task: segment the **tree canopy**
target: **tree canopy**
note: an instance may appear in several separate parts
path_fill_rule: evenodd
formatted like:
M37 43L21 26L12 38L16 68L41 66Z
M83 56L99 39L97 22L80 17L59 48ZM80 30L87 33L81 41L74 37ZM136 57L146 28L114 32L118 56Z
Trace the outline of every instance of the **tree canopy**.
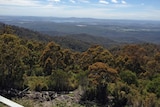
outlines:
M70 49L63 48L58 44L53 41L48 42L44 42L32 39L22 38L15 35L16 30L4 25L3 29L0 30L0 89L5 89L7 90L13 88L21 90L29 86L31 90L38 91L49 90L58 92L65 91L73 91L79 87L83 87L84 94L82 97L82 102L87 103L87 101L94 102L101 105L116 106L122 107L125 106L160 106L159 102L160 100L159 84L160 66L160 50L158 46L153 44L128 44L124 46L120 46L116 48L107 49L99 45L94 45L89 48L83 52L77 52Z

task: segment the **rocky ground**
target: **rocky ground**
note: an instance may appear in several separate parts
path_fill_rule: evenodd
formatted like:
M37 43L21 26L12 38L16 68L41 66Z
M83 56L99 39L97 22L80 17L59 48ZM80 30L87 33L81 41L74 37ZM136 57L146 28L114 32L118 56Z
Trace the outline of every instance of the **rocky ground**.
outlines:
M35 107L39 107L39 103L40 104L44 107L50 107L57 106L59 104L68 104L65 106L70 106L75 103L75 104L78 103L79 103L81 96L83 93L81 89L80 88L76 90L68 93L58 93L60 94L50 91L36 92L28 91L28 93L22 98L27 99L29 99L34 101L37 102L38 102L35 106Z
M31 91L27 90L24 95L20 98L16 97L17 98L13 98L13 100L22 105L26 107L74 107L72 106L77 107L78 105L78 107L82 106L79 103L79 102L83 93L82 89L81 88L80 86L79 88L73 91L69 92L66 93L66 92L57 93L53 91L45 91L39 92Z

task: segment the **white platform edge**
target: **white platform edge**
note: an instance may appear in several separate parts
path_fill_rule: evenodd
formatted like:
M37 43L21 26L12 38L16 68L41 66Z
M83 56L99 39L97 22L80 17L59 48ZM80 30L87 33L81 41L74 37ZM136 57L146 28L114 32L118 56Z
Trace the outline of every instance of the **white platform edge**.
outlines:
M0 95L0 103L1 101L4 105L5 104L10 107L25 107L21 105L6 98Z

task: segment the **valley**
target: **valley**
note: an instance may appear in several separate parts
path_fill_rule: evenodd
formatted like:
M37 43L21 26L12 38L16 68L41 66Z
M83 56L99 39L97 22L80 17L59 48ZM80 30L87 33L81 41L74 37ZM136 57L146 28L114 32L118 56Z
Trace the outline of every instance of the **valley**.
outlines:
M37 31L51 36L61 36L72 35L76 36L76 34L84 34L91 35L97 37L101 37L109 39L118 43L142 43L146 42L159 44L160 42L160 21L156 21L132 20L120 20L102 19L82 18L66 18L46 17L23 17L5 16L1 16L0 18L0 22L3 22L7 24L14 25L21 27L27 28L31 30ZM72 37L75 38L77 37Z
M15 17L4 16L0 18L0 91L0 95L4 96L26 107L102 107L106 106L115 107L133 106L136 107L143 106L148 107L152 106L159 107L160 105L160 60L160 55L159 22L152 21L110 20L87 19L75 18L54 18L50 17L46 18L42 17ZM0 106L5 106L1 102Z

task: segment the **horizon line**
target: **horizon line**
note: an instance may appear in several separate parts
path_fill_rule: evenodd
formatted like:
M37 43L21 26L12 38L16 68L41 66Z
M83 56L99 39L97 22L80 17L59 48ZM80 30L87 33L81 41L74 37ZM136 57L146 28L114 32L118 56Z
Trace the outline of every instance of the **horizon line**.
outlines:
M111 18L113 19L109 18L102 18L88 17L80 17L70 16L66 17L54 16L41 16L27 15L0 15L0 17L35 17L39 18L37 17L42 18L62 18L66 19L69 18L82 19L88 19L101 20L113 20L117 21L120 20L118 21L122 20L126 21L124 20L131 21L160 21L160 18L159 20L157 19L152 20L150 19L135 19L125 18L127 19L123 18L125 19L121 18L117 19L119 18Z

